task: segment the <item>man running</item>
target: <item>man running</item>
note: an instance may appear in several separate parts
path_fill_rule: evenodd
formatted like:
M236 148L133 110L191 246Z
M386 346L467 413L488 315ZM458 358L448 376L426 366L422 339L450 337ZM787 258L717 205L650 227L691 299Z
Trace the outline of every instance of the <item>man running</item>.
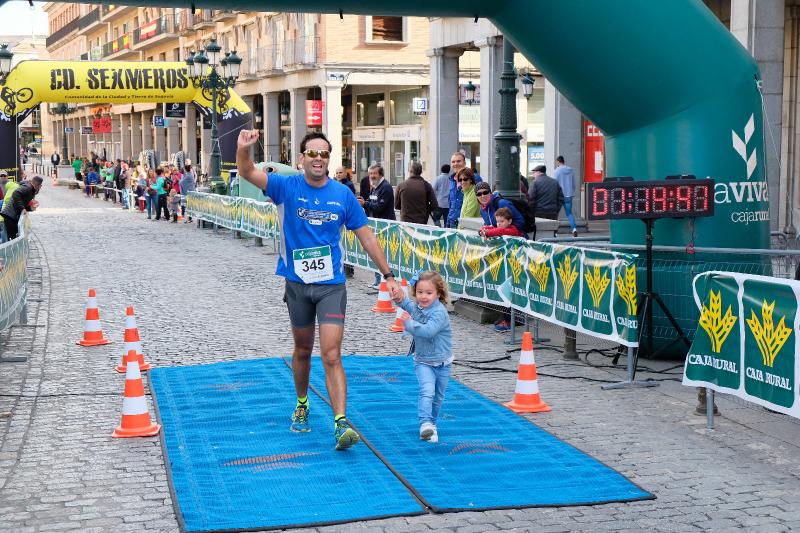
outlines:
M331 146L324 134L310 133L300 142L300 164L303 174L285 176L256 169L250 157L250 149L258 140L259 130L242 130L239 135L237 149L237 174L259 188L279 206L282 246L276 274L285 277L285 301L288 308L294 341L292 364L297 400L290 429L296 432L309 432L309 405L307 394L316 321L319 325L320 349L325 372L326 385L334 413L334 436L337 450L343 450L357 443L359 438L346 419L346 378L341 360L341 352L346 304L346 290L340 243L342 225L354 232L365 250L383 275L392 294L400 290L378 242L368 225L367 217L355 197L345 185L327 177Z

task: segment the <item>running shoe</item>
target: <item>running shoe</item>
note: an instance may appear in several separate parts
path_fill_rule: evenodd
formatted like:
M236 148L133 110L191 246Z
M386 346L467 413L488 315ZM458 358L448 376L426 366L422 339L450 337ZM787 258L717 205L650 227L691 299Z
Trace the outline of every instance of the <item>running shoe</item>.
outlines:
M335 450L344 450L359 442L360 438L358 434L350 425L346 419L340 419L335 425L335 431L334 436L336 443Z
M307 432L311 431L308 419L309 414L309 410L307 406L297 406L292 416L292 423L289 429L294 432Z
M420 427L420 439L422 440L429 441L436 431L435 425L429 422L423 422Z

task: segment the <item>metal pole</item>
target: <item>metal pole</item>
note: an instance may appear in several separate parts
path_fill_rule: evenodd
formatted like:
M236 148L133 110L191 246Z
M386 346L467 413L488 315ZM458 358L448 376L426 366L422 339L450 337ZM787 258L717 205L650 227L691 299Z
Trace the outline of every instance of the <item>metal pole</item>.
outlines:
M212 112L211 135L212 150L211 155L210 168L211 180L221 177L221 156L219 146L217 120L218 116L217 105L217 94L219 77L216 71L216 67L213 67L209 78L209 82L212 87Z
M707 429L714 429L714 390L706 387L706 407L707 425Z
M518 91L516 87L516 73L514 67L514 47L507 38L503 36L503 69L501 75L501 87L499 91L501 98L499 131L494 136L496 144L495 164L497 185L498 192L505 198L519 198L521 194L519 187L519 146L521 137L517 131L516 96Z
M66 121L67 109L65 104L58 104L61 106L59 110L62 114L62 158L63 164L69 164L68 153L68 149L66 127Z
M564 332L565 338L564 348L563 359L572 360L578 360L579 358L578 354L576 350L576 331L572 329L568 328L564 328Z

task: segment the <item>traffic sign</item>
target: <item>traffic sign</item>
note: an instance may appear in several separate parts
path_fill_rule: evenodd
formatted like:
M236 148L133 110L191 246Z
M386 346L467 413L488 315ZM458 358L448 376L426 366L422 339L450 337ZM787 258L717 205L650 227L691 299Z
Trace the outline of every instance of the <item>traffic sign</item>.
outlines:
M74 128L72 127L65 127L64 129L64 133L74 133Z

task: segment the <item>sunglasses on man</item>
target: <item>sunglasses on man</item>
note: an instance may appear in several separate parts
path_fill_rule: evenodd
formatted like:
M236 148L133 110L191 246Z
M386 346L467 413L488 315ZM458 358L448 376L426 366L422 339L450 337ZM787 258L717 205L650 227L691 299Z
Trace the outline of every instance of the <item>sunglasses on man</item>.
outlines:
M329 159L330 155L330 150L322 150L308 149L303 152L303 155L312 158L320 157L323 159Z

